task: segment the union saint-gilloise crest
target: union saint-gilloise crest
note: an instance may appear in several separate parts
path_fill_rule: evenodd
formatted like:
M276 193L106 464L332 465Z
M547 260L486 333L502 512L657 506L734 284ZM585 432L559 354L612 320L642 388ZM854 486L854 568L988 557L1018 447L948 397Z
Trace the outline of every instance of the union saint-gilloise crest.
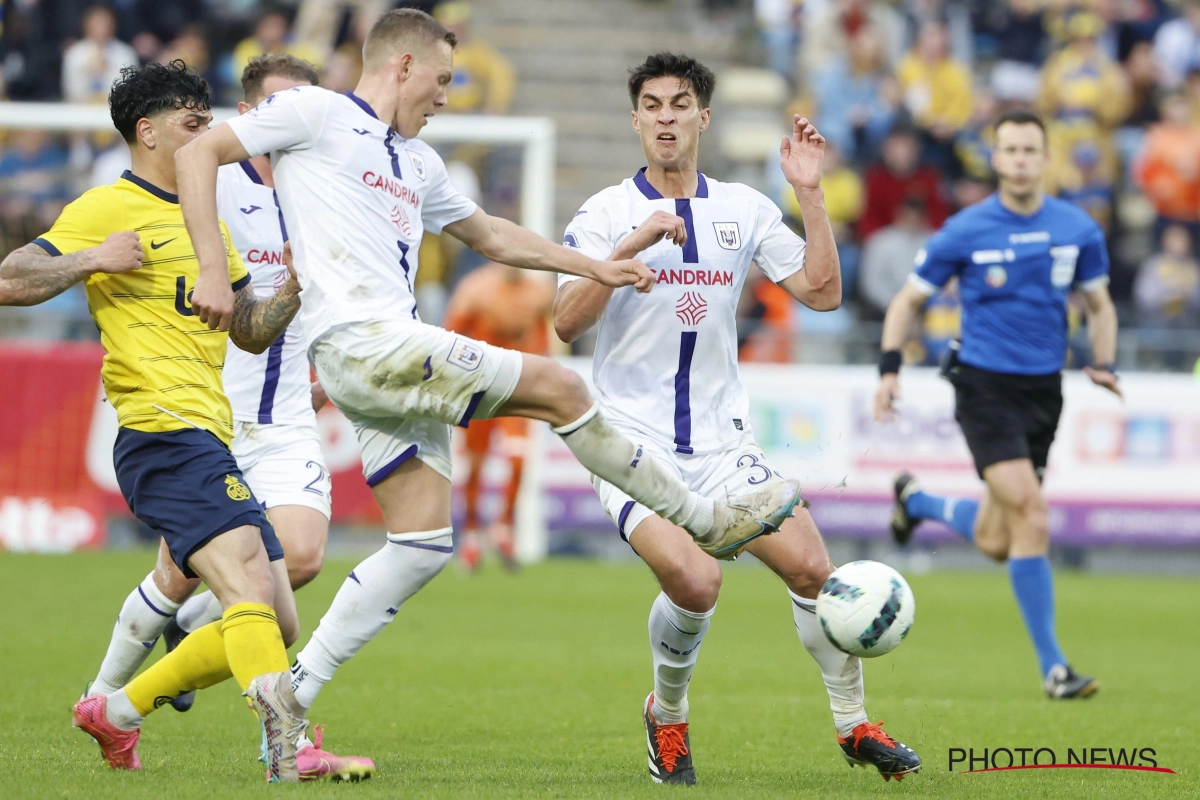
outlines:
M227 494L233 501L242 501L251 499L251 493L247 486L238 479L238 477L228 474L225 479L225 483L227 487Z

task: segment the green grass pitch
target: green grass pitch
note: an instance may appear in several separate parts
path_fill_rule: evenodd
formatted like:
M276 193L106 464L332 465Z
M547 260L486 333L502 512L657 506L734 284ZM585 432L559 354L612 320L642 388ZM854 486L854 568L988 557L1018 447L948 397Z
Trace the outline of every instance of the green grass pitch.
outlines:
M645 617L657 589L642 565L552 561L509 577L492 565L469 580L449 570L405 607L389 630L339 673L319 699L311 717L326 724L330 749L373 756L380 768L374 781L356 785L266 786L256 756L259 733L232 683L206 691L186 716L165 707L147 720L140 749L145 769L139 774L111 772L88 737L69 727L69 707L99 665L119 603L151 565L152 552L53 557L0 554L0 798L376 797L652 797L681 788L652 786L646 773L640 703L651 688ZM1103 679L1100 695L1082 703L1052 703L1041 695L1033 657L1002 570L912 577L919 608L912 633L897 653L866 663L868 712L923 755L925 770L900 784L883 782L873 771L850 770L839 755L820 675L795 636L787 594L767 570L739 564L728 570L720 604L691 688L692 742L700 784L688 797L762 797L1179 798L1200 796L1200 748L1197 744L1200 582L1192 579L1058 575L1059 626L1064 647L1079 667ZM1063 762L1067 747L1149 747L1178 775L1091 770L1030 771L966 775L948 772L948 748L1051 747ZM352 564L338 560L298 596L306 638Z

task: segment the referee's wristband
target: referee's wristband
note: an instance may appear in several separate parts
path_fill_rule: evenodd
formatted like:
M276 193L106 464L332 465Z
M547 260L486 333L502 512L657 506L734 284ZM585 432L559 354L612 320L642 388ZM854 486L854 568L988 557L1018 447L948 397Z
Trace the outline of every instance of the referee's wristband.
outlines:
M879 371L881 376L889 374L898 374L902 363L902 356L900 350L889 350L881 353L879 364Z
M1115 361L1103 364L1093 365L1093 369L1108 372L1116 376L1116 366Z

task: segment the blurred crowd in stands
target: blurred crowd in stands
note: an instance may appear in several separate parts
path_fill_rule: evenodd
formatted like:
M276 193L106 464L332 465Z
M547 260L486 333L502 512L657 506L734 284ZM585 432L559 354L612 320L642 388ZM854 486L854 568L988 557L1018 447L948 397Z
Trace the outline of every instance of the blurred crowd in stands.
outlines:
M910 271L922 242L958 209L984 198L994 188L989 162L993 119L1014 106L1034 108L1047 120L1050 160L1045 189L1084 207L1109 234L1113 289L1125 331L1137 330L1149 354L1123 366L1190 368L1200 343L1200 0L654 0L683 14L740 15L755 40L742 65L721 73L717 102L741 112L746 137L725 137L727 156L756 162L760 181L798 225L799 208L768 153L792 112L810 116L828 139L824 192L840 246L847 302L834 314L807 314L767 281L750 280L743 299L745 358L780 361L814 356L793 346L796 339L829 340L872 328ZM504 114L512 104L517 76L504 56L471 30L472 6L465 0L298 0L281 4L246 0L5 0L0 5L0 100L104 103L112 81L124 64L181 58L208 78L220 106L237 103L242 65L257 53L286 51L317 64L326 87L345 92L358 81L362 37L377 15L400 4L433 12L459 35L450 112ZM0 119L0 248L5 252L45 232L63 205L89 186L112 181L128 157L114 134L55 136L41 131L4 131ZM493 212L515 217L519 192L519 154L499 148L460 146L443 151L462 190L482 198ZM442 242L431 241L421 250L423 302L438 319L449 288L475 262ZM959 328L954 286L932 301L907 356L913 362L933 362ZM87 320L76 292L54 302L45 311ZM88 335L88 324L47 327L47 336ZM766 124L744 108L756 102L770 109ZM870 360L843 348L827 360ZM1086 361L1086 336L1078 332L1076 361Z
M1169 338L1200 329L1200 84L1200 0L753 0L764 63L787 84L786 112L810 115L830 142L824 191L840 245L849 318L878 321L910 271L924 239L952 213L985 197L995 187L989 163L993 120L1012 107L1032 108L1047 122L1050 161L1045 190L1085 208L1107 232L1112 260L1112 293L1122 309L1122 326ZM927 307L924 330L907 354L910 360L933 362L959 328L953 285ZM1167 368L1191 367L1193 343L1147 357L1139 366ZM1075 363L1087 359L1085 335L1073 336ZM784 186L780 205L798 217L794 196Z

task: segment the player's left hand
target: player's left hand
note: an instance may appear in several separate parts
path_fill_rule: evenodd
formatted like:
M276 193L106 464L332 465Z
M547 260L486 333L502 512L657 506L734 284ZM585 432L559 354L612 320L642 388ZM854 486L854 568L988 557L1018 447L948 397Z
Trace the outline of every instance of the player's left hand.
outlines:
M192 294L191 303L194 314L212 330L228 331L232 321L234 301L234 293L225 271L225 280L219 278L212 280L207 277L210 273L201 270Z
M1106 370L1085 366L1084 371L1095 385L1108 390L1123 399L1123 395L1120 388L1118 376L1113 373Z
M626 286L634 286L639 293L645 293L651 290L655 282L654 273L640 261L635 259L598 262L594 279L603 285L613 288L620 288Z
M780 149L781 157L781 167L786 178L794 189L817 189L820 185L822 164L824 155L825 139L807 118L795 114L792 138L783 138Z

